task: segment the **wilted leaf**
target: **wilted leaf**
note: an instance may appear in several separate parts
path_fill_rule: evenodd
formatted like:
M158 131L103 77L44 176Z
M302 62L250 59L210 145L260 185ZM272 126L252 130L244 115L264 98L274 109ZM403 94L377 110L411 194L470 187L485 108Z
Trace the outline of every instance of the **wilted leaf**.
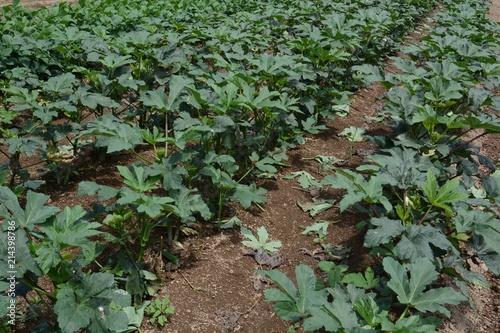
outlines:
M357 127L350 126L352 127L346 128L341 132L337 136L346 137L349 141L354 142L360 142L364 140L363 134L367 131L363 128Z

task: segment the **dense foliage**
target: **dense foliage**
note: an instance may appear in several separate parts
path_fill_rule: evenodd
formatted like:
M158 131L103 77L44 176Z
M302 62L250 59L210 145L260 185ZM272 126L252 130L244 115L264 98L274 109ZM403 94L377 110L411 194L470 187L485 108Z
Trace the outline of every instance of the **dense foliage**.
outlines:
M406 57L391 58L400 74L384 73L379 67L366 64L355 67L356 77L369 82L379 82L389 90L382 97L386 102L380 114L393 130L390 136L368 137L377 147L356 171L329 166L335 172L320 181L310 179L300 186L324 186L347 190L339 205L341 211L352 208L370 215L364 246L383 259L376 272L369 267L365 273L347 273L348 267L321 261L320 267L328 277L326 282L317 279L310 268L302 265L297 267L296 274L298 289L280 272L260 272L277 283L278 288L266 291L266 300L274 302L277 313L283 318L296 321L302 320L305 331L313 331L322 328L330 332L434 332L442 320L424 313L440 313L449 317L451 312L442 305L459 303L470 298L468 285L489 286L486 278L479 273L471 271L468 260L479 257L495 275L500 275L500 224L498 206L500 202L500 175L493 161L482 154L473 141L491 133L500 133L500 99L495 91L499 84L498 24L485 18L487 3L445 1L445 9L434 15L434 27L419 41L403 48ZM438 287L435 282L439 273L447 274L454 282L460 292L448 287ZM306 231L324 238L329 224L320 221ZM332 207L333 203L317 202L307 208L313 217L314 209L323 211Z
M193 222L203 221L227 228L239 223L227 207L233 201L245 208L264 203L266 191L255 184L256 177L269 177L286 163L286 148L305 142L305 133L315 134L325 128L321 119L346 114L352 92L365 82L379 80L390 89L384 111L398 136L372 139L382 149L362 169L364 175L341 169L320 183L349 190L340 207L344 209L363 200L374 214L365 244L386 257L383 263L388 286L407 307L394 324L376 311L388 311L390 293L386 287L383 304L371 294L359 298L363 308L373 310L370 329L436 322L417 315L406 317L408 311L446 311L434 302L436 294L449 295L439 303L456 303L466 298L450 289L432 289L414 298L436 278L439 269L456 276L459 281L486 283L465 269L460 252L465 242L498 273L499 229L493 202L499 198L500 176L479 173L479 163L494 170L494 165L460 137L471 130L500 131L497 114L483 110L485 105L499 106L492 90L498 84L497 25L483 18L484 4L446 4L456 11L440 15L441 26L422 43L406 48L411 60L395 61L404 74L386 76L378 68L410 30L438 1L401 0L315 1L254 1L198 0L188 1L82 0L76 5L63 4L31 11L15 4L0 9L0 151L7 161L0 166L0 216L15 221L18 297L33 289L53 301L57 322L43 324L48 331L74 332L82 328L94 332L133 332L141 323L146 306L145 297L153 293L156 275L144 269L143 260L153 228L164 228L170 245L184 233L191 234ZM42 184L40 174L50 174L61 184L78 178L75 165L88 154L102 161L121 152L131 152L139 162L116 167L124 182L118 188L81 179L79 195L97 195L100 202L88 211L79 206L60 210L47 204L48 196L36 192ZM306 295L292 296L291 302L301 302L300 316L277 312L286 320L305 318L305 329L320 329L319 319L334 313L328 308L357 302L355 284L330 284L343 295L330 304L326 289L321 289L305 267L299 267L296 274L307 276L304 281L314 300L303 303ZM120 255L94 273L87 269L105 249L102 240L120 245ZM6 273L8 233L2 233L0 265ZM38 279L46 274L54 285L50 291L38 287ZM274 290L268 298L281 309L284 301ZM367 321L365 314L348 313L355 323ZM274 271L262 273L277 281L284 278ZM415 274L428 273L426 281L415 282ZM342 326L347 333L358 326ZM339 331L333 323L325 329ZM110 233L99 231L106 224ZM1 297L2 310L8 299ZM336 267L323 267L329 273ZM175 262L173 254L164 254Z

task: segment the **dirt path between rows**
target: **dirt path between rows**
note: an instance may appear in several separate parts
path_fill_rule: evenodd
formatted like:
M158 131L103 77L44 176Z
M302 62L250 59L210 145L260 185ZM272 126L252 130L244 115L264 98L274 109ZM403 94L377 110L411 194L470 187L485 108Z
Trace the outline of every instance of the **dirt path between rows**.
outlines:
M492 2L490 8L490 12L488 16L490 18L495 21L500 22L500 0L492 0Z

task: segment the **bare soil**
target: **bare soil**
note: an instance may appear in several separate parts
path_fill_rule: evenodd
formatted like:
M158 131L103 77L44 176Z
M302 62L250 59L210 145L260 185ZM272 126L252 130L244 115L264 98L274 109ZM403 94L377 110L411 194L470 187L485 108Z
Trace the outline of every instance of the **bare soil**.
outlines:
M180 333L201 332L283 333L287 331L291 324L278 318L271 305L265 302L262 290L255 290L252 280L255 270L261 268L251 256L245 255L241 235L238 229L219 231L214 227L204 225L199 231L199 235L184 240L183 260L181 268L172 272L160 271L163 284L157 296L170 295L171 304L175 306L175 313L165 327L151 326L145 321L142 328L143 333L164 332ZM364 127L368 134L387 134L388 129L378 123L368 121L364 116L375 116L380 109L382 103L377 99L385 91L377 84L359 90L354 97L350 113L347 117L324 121L328 129L317 136L308 136L306 144L290 151L287 168L280 170L275 180L264 180L259 184L269 191L267 204L263 205L264 210L253 208L247 211L239 210L237 214L244 226L254 231L260 226L265 226L272 239L281 241L284 263L278 268L290 277L294 276L295 267L301 263L316 267L318 261L300 251L304 248L311 250L319 247L310 236L300 235L304 228L320 218L334 223L329 227L327 241L333 245L342 245L351 249L350 255L343 263L348 264L353 271L360 271L373 264L374 260L363 246L364 230L356 230L355 225L367 216L346 212L341 214L335 208L313 219L297 206L297 201L308 202L314 200L310 193L297 189L296 181L282 178L292 172L304 170L322 179L322 172L316 162L304 159L320 155L333 155L347 161L343 168L354 168L360 164L363 158L355 153L360 149L369 149L369 144L365 142L351 144L336 134L350 126ZM486 274L492 287L488 290L478 287L470 290L477 309L475 314L466 303L452 308L452 319L442 324L441 331L447 333L487 333L500 332L500 278ZM125 154L109 158L103 164L91 155L88 162L78 170L81 178L103 184L114 185L120 182L115 165L132 163L132 155ZM92 198L76 196L79 179L72 179L64 186L50 181L43 191L51 196L52 204L62 208L81 204L88 208L93 204ZM500 161L499 135L484 137L481 143L483 153L488 156L498 165ZM148 255L152 264L164 245L160 243L161 235L155 234ZM320 198L341 200L342 192L330 190L320 193ZM500 16L500 0L494 0L490 16L498 21ZM26 1L20 2L33 8L39 5L49 5L58 1ZM485 272L484 264L479 262L470 264L479 271ZM18 327L15 332L29 332L29 323ZM0 6L11 2L0 0ZM419 29L411 38L418 38Z

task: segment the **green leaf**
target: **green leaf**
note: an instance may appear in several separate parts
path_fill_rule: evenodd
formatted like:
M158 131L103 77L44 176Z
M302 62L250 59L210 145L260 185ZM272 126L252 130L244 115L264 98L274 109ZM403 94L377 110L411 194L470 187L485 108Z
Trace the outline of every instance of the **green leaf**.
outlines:
M337 171L335 175L331 176L326 176L320 184L329 185L333 188L340 189L346 189L347 193L342 199L339 205L341 212L345 210L350 206L362 200L370 204L381 203L387 211L392 211L392 205L383 193L383 185L388 184L389 180L382 175L378 176L372 176L367 182L363 176L352 171L343 169L334 169Z
M318 221L317 221L311 226L306 227L304 231L300 234L307 235L308 235L315 232L320 239L324 239L327 235L327 231L328 227L331 223L327 221L324 221L320 220Z
M382 322L383 318L387 311L385 313L381 313L378 305L373 298L367 295L364 295L356 300L353 306L354 310L367 322L370 327L377 327Z
M342 281L343 277L345 276L347 271L349 267L346 265L338 265L331 261L322 261L318 263L318 267L325 273L327 274L328 278L328 286L333 287Z
M326 290L316 290L316 286L318 281L311 267L301 264L296 267L296 273L298 292L298 298L296 302L299 312L305 314L309 312L311 308L319 305L323 302L323 298L326 294Z
M331 170L332 169L337 165L339 166L345 164L346 161L339 158L335 156L330 156L316 155L313 160L317 161L321 165L323 169L327 170ZM305 159L311 159L309 158L302 158Z
M11 218L14 216L20 216L24 213L20 205L19 206L18 198L13 191L9 188L5 186L0 186L0 212L1 216L7 219ZM7 222L2 224L4 230L7 230Z
M286 164L279 162L275 160L271 157L267 156L262 159L257 161L255 165L259 170L267 173L272 174L276 173L278 170L274 165L284 166L288 166Z
M335 200L318 200L311 203L305 203L298 201L297 204L304 212L309 212L310 216L313 217L333 207L334 205Z
M367 231L364 242L364 246L371 248L381 245L389 243L404 232L405 228L399 220L393 220L386 217L380 218L370 218L370 224L376 227Z
M212 213L200 194L194 194L197 192L195 188L191 190L186 188L183 188L177 191L174 191L171 193L173 201L176 203L171 206L174 213L180 218L183 223L190 222L195 220L195 214L200 214L205 220L209 220L212 216Z
M9 277L12 273L11 272L15 271L16 278L22 278L26 272L33 272L38 276L42 275L42 273L30 251L28 246L30 242L27 237L25 231L21 229L17 229L15 232L15 253L12 253L11 245L9 245L8 238L8 233L4 231L0 233L0 278ZM7 259L13 255L15 256L15 263L14 265Z
M68 285L63 285L57 293L58 300L54 308L55 313L58 315L58 320L59 326L63 332L71 333L88 326L93 315L92 309L91 309L83 303L80 303L74 290Z
M298 171L290 173L291 174L282 178L289 179L294 179L298 177L298 182L302 189L307 189L312 186L320 186L320 184L316 179L316 178L306 171Z
M163 188L168 191L173 190L180 190L184 188L183 180L183 176L188 175L188 173L186 169L180 165L181 159L181 154L176 154L174 153L167 158L163 158L161 164L157 163L153 164L150 169L149 173L153 176L163 176Z
M11 305L10 301L11 303L12 298L8 296L2 295L0 297L0 316L7 318L8 317L4 317L8 314L9 310L9 308L7 308ZM2 283L0 286L2 289L0 290L6 290L9 288L9 284L7 283Z
M362 273L352 273L348 274L342 279L342 283L351 284L359 288L362 288L366 290L374 288L378 283L380 279L374 279L374 270L370 267L366 269L364 276Z
M258 238L255 237L249 229L242 226L240 230L243 236L249 239L249 241L243 241L242 244L255 249L259 248L263 248L267 253L277 252L282 245L281 241L274 241L268 242L269 235L265 227L262 226L257 229Z
M398 319L396 323L391 322L388 318L383 318L382 327L383 332L401 333L440 333L435 328L443 322L439 318L432 316L428 316L422 319L422 313L417 313L419 314Z
M124 330L117 330L117 333L126 333L133 332L137 331L140 326L141 326L144 316L144 310L150 303L150 301L146 301L141 304L141 306L137 309L133 306L127 306L122 309L125 314L127 315L128 323L128 328Z
M140 100L147 106L151 106L156 108L164 112L169 112L173 110L174 104L186 86L193 82L192 80L181 76L176 75L171 77L169 84L169 88L168 99L164 87L160 87L153 91L148 91L142 94L141 95Z
M62 260L63 259L60 252L60 247L50 243L43 243L36 251L36 260L43 274L47 274L50 269L57 267Z
M243 241L242 244L249 247L256 248L261 247L261 243L260 242L253 234L248 228L242 226L240 229L240 231L244 237L248 238L251 241ZM264 228L265 230L265 227L261 227Z
M255 184L248 185L238 184L234 193L231 195L230 199L237 202L241 203L244 208L246 209L250 207L252 203L264 203L268 201L264 196L268 192L263 188L257 188Z
M42 85L44 90L56 94L68 94L73 91L72 87L77 83L76 77L70 73L65 73L58 76L51 77Z
M112 303L120 307L131 306L131 298L129 294L122 290L115 287L115 281L113 275L108 273L94 273L87 275L81 272L80 268L74 265L73 268L75 280L61 286L57 294L57 299L54 310L57 315L59 326L64 333L71 333L81 329L90 328L94 331L103 332L123 330L127 329L128 325L127 315L123 312L118 312L113 309Z
M155 90L151 91L141 92L141 96L140 99L143 103L144 105L153 107L159 110L163 110L168 111L167 102L167 97L163 87L160 87Z
M79 183L78 192L78 196L87 195L91 196L92 195L98 194L98 201L105 201L110 199L116 197L120 190L113 187L104 185L100 185L94 182L83 181Z
M109 97L98 93L91 93L84 88L80 86L70 97L70 101L78 102L87 107L91 109L96 109L98 105L109 108L116 108L120 105Z
M468 195L464 193L460 193L456 191L459 186L459 180L456 179L447 181L438 191L436 186L438 185L435 174L430 170L427 173L427 179L426 183L422 185L422 189L426 196L429 201L433 206L441 208L445 210L447 214L452 215L452 208L447 204L460 201L468 197Z
M279 290L274 288L265 291L266 301L275 302L273 306L280 317L285 320L298 320L309 315L311 310L323 303L327 293L326 289L320 290L316 290L317 279L312 269L306 265L300 263L296 268L297 289L293 283L286 275L281 272L276 270L270 271L257 271L257 273L270 279L278 286Z
M89 222L82 219L87 212L79 205L72 208L66 207L64 211L58 215L58 217L51 226L40 227L40 231L46 234L47 239L37 251L37 261L45 274L49 269L56 266L61 260L60 252L65 245L82 248L81 249L85 259L90 262L96 258L96 248L97 244L89 238L102 233L96 229L102 225L96 222Z
M105 115L96 119L92 120L87 123L87 129L80 132L77 136L77 138L88 136L97 136L96 147L107 147L107 154L133 148L136 146L143 144L142 138L138 127L133 127L122 120L110 114L105 114Z
M304 321L304 327L313 328L317 329L323 327L329 332L337 332L339 331L338 327L348 332L356 328L360 328L357 317L351 304L342 298L336 298L331 302L324 302L322 308L315 308L311 309L312 316ZM328 314L325 316L321 312ZM313 321L317 322L313 326ZM320 327L313 327L318 325L319 323Z
M123 182L131 188L137 191L142 193L153 190L159 187L155 185L158 181L158 177L148 177L143 167L135 165L132 165L130 169L124 166L116 166L121 176L125 179Z
M337 136L346 137L349 141L354 142L360 142L364 140L363 134L367 131L363 128L357 127L350 126L352 127L346 128L341 132Z
M154 218L158 216L164 212L167 208L171 208L173 207L167 204L174 203L174 199L167 197L161 197L154 195L149 196L143 193L138 193L128 188L123 188L120 193L120 197L117 201L118 204L123 205L137 205L137 212L147 214L149 217Z
M236 125L236 124L231 117L227 116L215 116L213 123L211 125L211 130L215 133L224 133L233 130Z
M231 229L237 226L241 227L242 225L242 221L236 216L234 216L229 219L223 220L219 222L219 228L224 229Z
M433 77L429 79L425 79L426 85L432 89L429 91L425 92L424 96L428 99L432 101L439 102L444 102L449 101L455 99L459 99L463 96L461 95L462 87L458 82L452 81L447 81L440 77Z
M496 275L500 275L500 254L489 247L481 236L473 234L472 240L473 250L478 256L482 260L486 263L487 267Z
M473 232L477 235L480 235L490 249L500 254L500 220L496 219L492 213L476 210L466 210L460 206L457 210L457 215L454 221L457 232L464 233Z
M308 118L304 121L301 121L303 128L303 130L309 133L314 134L318 134L321 130L325 130L328 128L324 125L315 125L317 122L317 116L313 116Z
M359 79L363 79L366 83L367 84L369 84L373 82L383 82L386 80L384 72L377 66L375 66L367 64L364 64L360 66L359 65L355 66L352 67L352 70L356 73L355 78Z
M387 178L388 183L402 189L414 188L416 186L424 183L426 179L425 175L425 171L435 168L429 158L418 155L416 150L396 147L387 151L386 149L380 153L372 155L366 159L380 166L379 172Z
M313 332L319 330L323 328L328 332L339 332L342 328L341 324L336 317L323 308L312 308L310 311L312 315L304 320L303 325L304 330L309 332Z
M55 215L59 210L57 207L45 206L45 203L49 200L49 196L43 194L29 191L27 193L25 209L23 210L20 206L14 193L8 187L0 187L0 203L5 206L9 213L4 217L16 220L16 226L30 230L34 229L36 224L42 224L49 218Z
M169 94L168 99L166 105L166 109L170 111L172 110L173 106L173 105L185 87L193 82L192 79L187 78L182 76L174 75L171 79L169 83Z
M434 252L433 247L447 251L451 249L452 245L446 236L441 230L430 225L421 226L411 225L405 229L405 232L397 246L400 259L408 259L413 262L418 258L424 257L430 260L436 256Z
M341 212L345 211L350 206L362 200L364 196L364 186L366 186L366 182L363 177L359 174L352 172L348 170L343 170L338 172L332 176L325 176L321 183L323 185L329 185L333 188L338 189L346 189L348 192L342 199L339 205Z
M12 124L12 120L14 120L17 116L18 115L17 112L5 109L4 107L0 107L0 124Z
M436 288L426 291L424 291L432 282L436 280L439 274L429 258L419 258L412 264L408 264L407 269L392 258L388 257L383 260L384 270L391 275L391 280L388 281L387 286L395 292L400 302L413 307L419 311L424 312L441 312L449 317L450 313L446 308L441 305L448 304L456 305L468 299L460 293L449 287L441 288Z
M257 273L272 280L279 288L281 290L281 294L271 294L275 292L273 292L268 296L275 296L284 295L284 297L271 298L266 295L266 299L273 302L280 301L285 301L294 302L297 297L297 289L293 283L285 274L280 271L276 270L269 271L257 270ZM277 290L275 289L268 289L271 290Z

